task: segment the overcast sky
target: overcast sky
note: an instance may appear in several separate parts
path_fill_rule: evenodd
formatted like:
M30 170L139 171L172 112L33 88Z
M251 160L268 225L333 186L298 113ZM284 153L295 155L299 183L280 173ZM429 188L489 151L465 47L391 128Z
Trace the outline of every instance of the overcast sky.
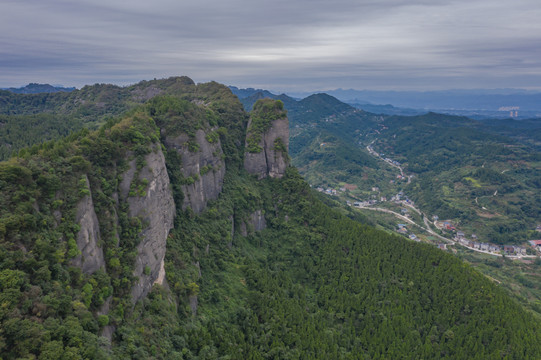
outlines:
M0 0L0 87L20 86L33 82L80 86L101 82L125 85L148 79L186 75L198 82L213 80L230 85L263 88L276 91L327 90L336 88L418 90L461 88L518 88L541 89L541 2L537 0L278 0L271 1L249 0Z

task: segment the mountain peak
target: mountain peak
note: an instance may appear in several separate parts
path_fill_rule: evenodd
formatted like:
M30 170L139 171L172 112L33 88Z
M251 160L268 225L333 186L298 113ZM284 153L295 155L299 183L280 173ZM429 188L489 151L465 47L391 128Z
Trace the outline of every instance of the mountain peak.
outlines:
M74 87L69 87L69 88L58 86L53 86L49 84L30 83L24 87L16 88L12 88L14 87L3 89L11 92L21 94L29 94L44 93L67 92L71 92L77 89Z

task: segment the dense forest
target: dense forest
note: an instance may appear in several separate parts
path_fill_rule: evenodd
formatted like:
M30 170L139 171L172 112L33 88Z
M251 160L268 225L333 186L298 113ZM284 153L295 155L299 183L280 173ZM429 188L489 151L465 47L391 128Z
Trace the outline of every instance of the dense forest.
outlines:
M27 358L52 359L268 359L420 359L537 359L541 357L541 324L494 283L454 257L429 246L408 241L369 226L358 215L355 220L323 203L293 167L288 167L281 177L258 179L243 168L248 118L237 98L224 86L214 83L196 85L185 77L152 82L152 88L162 90L145 100L115 107L120 114L93 114L79 121L102 123L97 130L82 129L65 137L18 151L16 156L0 164L0 356L4 359ZM134 215L134 204L142 204L156 194L156 180L168 178L175 206L173 228L167 233L164 263L165 278L135 302L133 287L153 274L149 265L137 272L142 245L147 242L152 224L144 211ZM220 173L219 165L199 167L196 174L187 174L188 160L201 156L210 148L208 156L224 162L226 169L220 194L198 212L184 205L194 200L190 188ZM89 229L80 216L84 205L92 204L99 229L97 257L102 250L103 264L88 272L90 252L79 244L81 229ZM56 113L46 99L40 111L27 110L45 119ZM158 173L151 160L159 158L165 156L166 174ZM136 86L118 91L127 98L143 90ZM262 103L282 114L282 103ZM61 110L65 93L51 101ZM72 119L70 113L59 113Z

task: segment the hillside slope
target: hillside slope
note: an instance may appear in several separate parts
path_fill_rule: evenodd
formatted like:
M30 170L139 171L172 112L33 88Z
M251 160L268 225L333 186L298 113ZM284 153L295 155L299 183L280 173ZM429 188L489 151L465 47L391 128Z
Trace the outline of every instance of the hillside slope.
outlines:
M196 85L184 79L168 79L168 90L107 123L95 131L83 130L59 141L44 143L0 164L0 322L0 354L4 359L33 358L212 359L315 358L319 359L406 358L501 358L534 359L541 357L541 325L494 284L457 259L428 246L413 243L351 220L321 202L288 161L287 120L280 102L262 101L248 115L227 87L214 83ZM257 161L265 162L265 173L251 170ZM262 154L252 165L246 165L247 154Z

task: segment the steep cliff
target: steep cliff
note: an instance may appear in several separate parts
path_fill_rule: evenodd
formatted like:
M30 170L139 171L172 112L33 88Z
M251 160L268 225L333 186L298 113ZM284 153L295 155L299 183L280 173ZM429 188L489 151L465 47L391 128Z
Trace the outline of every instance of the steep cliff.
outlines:
M246 137L247 116L225 86L175 80L171 87L156 81L140 101L161 89L165 94L132 112L106 122L98 131L84 130L61 141L39 145L0 165L0 351L2 358L136 359L153 358L298 358L303 356L326 359L352 355L368 358L400 358L409 353L412 358L508 358L540 359L541 330L535 317L519 308L499 287L448 254L423 244L417 244L357 223L322 203L294 168L287 167L287 119L280 103L263 101L255 108ZM194 207L194 211L176 211L174 201L179 208ZM257 181L263 177L284 177L270 181ZM256 176L246 176L243 166Z
M264 212L260 209L250 214L248 218L240 223L240 233L242 236L246 236L255 232L261 231L267 227L266 218L265 220Z
M196 213L200 213L205 207L208 201L216 199L222 190L225 173L225 164L224 157L220 141L214 129L210 129L206 132L200 129L195 132L195 135L192 140L186 133L175 137L167 137L165 140L166 147L175 151L180 155L181 161L181 172L184 178L182 186L182 191L184 195L184 201L182 205L184 211L188 206Z
M245 169L251 174L256 174L259 180L268 176L274 178L282 178L289 163L288 151L289 143L289 123L282 102L269 99L257 100L251 115L247 130L244 163Z
M80 227L77 237L77 244L80 254L72 260L72 264L81 268L84 274L91 274L105 266L104 254L100 244L100 229L98 220L92 199L88 177L85 174L84 178L86 191L89 192L78 202L76 210L76 222Z
M163 154L159 145L154 145L153 151L146 155L144 159L145 164L138 173L132 160L130 167L125 174L124 179L132 178L130 188L135 190L128 193L127 201L129 206L129 216L140 218L142 225L141 239L137 247L137 256L135 262L134 276L138 279L131 292L134 303L147 295L154 283L162 284L165 278L164 257L165 257L167 237L172 227L175 214L175 208L168 175ZM121 188L121 193L125 196L125 187ZM144 191L137 190L141 184Z

